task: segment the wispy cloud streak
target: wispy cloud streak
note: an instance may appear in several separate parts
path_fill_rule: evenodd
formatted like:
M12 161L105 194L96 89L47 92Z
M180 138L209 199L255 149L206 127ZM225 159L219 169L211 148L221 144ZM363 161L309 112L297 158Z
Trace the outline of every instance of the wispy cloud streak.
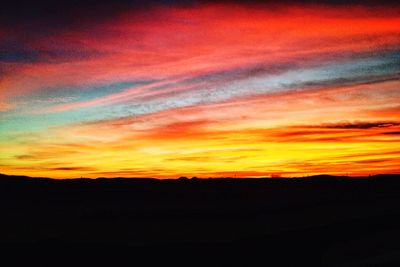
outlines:
M98 18L67 27L65 25L43 31L32 29L28 32L7 23L0 27L0 158L4 172L56 176L145 176L168 177L181 175L226 176L236 173L248 176L262 176L271 174L298 175L317 173L341 173L346 166L352 166L355 175L373 172L398 172L400 141L399 137L400 69L400 7L383 5L372 9L361 5L312 5L228 4L164 5L155 3L136 10L128 7L104 19Z

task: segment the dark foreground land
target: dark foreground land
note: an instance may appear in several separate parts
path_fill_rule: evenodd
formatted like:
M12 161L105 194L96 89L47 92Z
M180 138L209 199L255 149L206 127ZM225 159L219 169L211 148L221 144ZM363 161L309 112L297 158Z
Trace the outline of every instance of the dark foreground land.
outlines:
M121 266L400 266L400 175L382 175L365 178L355 178L320 176L298 179L211 179L171 180L137 179L56 180L0 175L0 249L1 261L12 260L7 266L24 266L34 266L94 266L98 265Z

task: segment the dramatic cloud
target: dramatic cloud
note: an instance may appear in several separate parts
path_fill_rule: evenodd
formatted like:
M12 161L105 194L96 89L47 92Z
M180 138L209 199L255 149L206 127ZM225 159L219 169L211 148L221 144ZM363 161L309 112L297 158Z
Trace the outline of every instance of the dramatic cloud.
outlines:
M351 122L347 122L345 123L337 123L325 124L318 126L309 126L310 128L314 128L343 129L363 129L380 128L384 128L398 126L400 125L400 122L357 122L349 123Z
M57 177L134 176L138 177L215 176L237 176L296 175L327 173L337 174L346 173L361 174L398 172L400 115L400 6L390 1L376 5L371 2L352 4L339 1L321 1L318 5L308 1L286 1L280 4L262 1L239 2L155 1L115 1L83 2L79 5L66 1L55 4L40 1L34 4L6 3L0 12L0 148L1 172Z

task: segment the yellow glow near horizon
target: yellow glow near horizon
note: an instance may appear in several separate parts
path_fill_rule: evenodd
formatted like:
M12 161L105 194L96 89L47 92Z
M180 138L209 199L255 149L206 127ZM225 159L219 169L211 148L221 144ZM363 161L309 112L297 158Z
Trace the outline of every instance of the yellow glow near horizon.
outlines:
M3 76L0 81L0 173L58 178L114 176L170 178L182 176L213 177L227 177L300 176L318 174L362 175L400 172L400 83L399 76L400 12L385 6L373 10L357 6L278 6L271 10L268 6L220 4L206 4L196 7L152 7L143 15L129 9L117 16L74 31L60 30L59 34L39 36L24 45L25 54L8 47L9 58L0 62ZM0 29L0 43L4 40Z

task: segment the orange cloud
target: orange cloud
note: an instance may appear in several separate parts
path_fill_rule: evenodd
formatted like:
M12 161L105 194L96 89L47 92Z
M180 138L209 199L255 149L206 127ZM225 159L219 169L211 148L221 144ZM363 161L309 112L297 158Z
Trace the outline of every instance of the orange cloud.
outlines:
M133 176L137 177L218 176L246 176L250 177L308 175L322 173L364 175L378 173L399 172L399 140L400 102L397 51L399 46L400 20L398 7L369 9L358 6L343 7L317 6L277 6L272 9L264 5L207 4L196 7L153 7L143 14L128 10L110 19L90 26L85 31L64 29L55 35L27 39L20 54L8 47L11 56L0 62L0 112L4 112L2 120L9 128L0 132L2 173L60 177ZM111 85L130 82L134 85L116 89ZM46 126L27 127L40 120L47 121ZM65 101L46 101L51 96Z

